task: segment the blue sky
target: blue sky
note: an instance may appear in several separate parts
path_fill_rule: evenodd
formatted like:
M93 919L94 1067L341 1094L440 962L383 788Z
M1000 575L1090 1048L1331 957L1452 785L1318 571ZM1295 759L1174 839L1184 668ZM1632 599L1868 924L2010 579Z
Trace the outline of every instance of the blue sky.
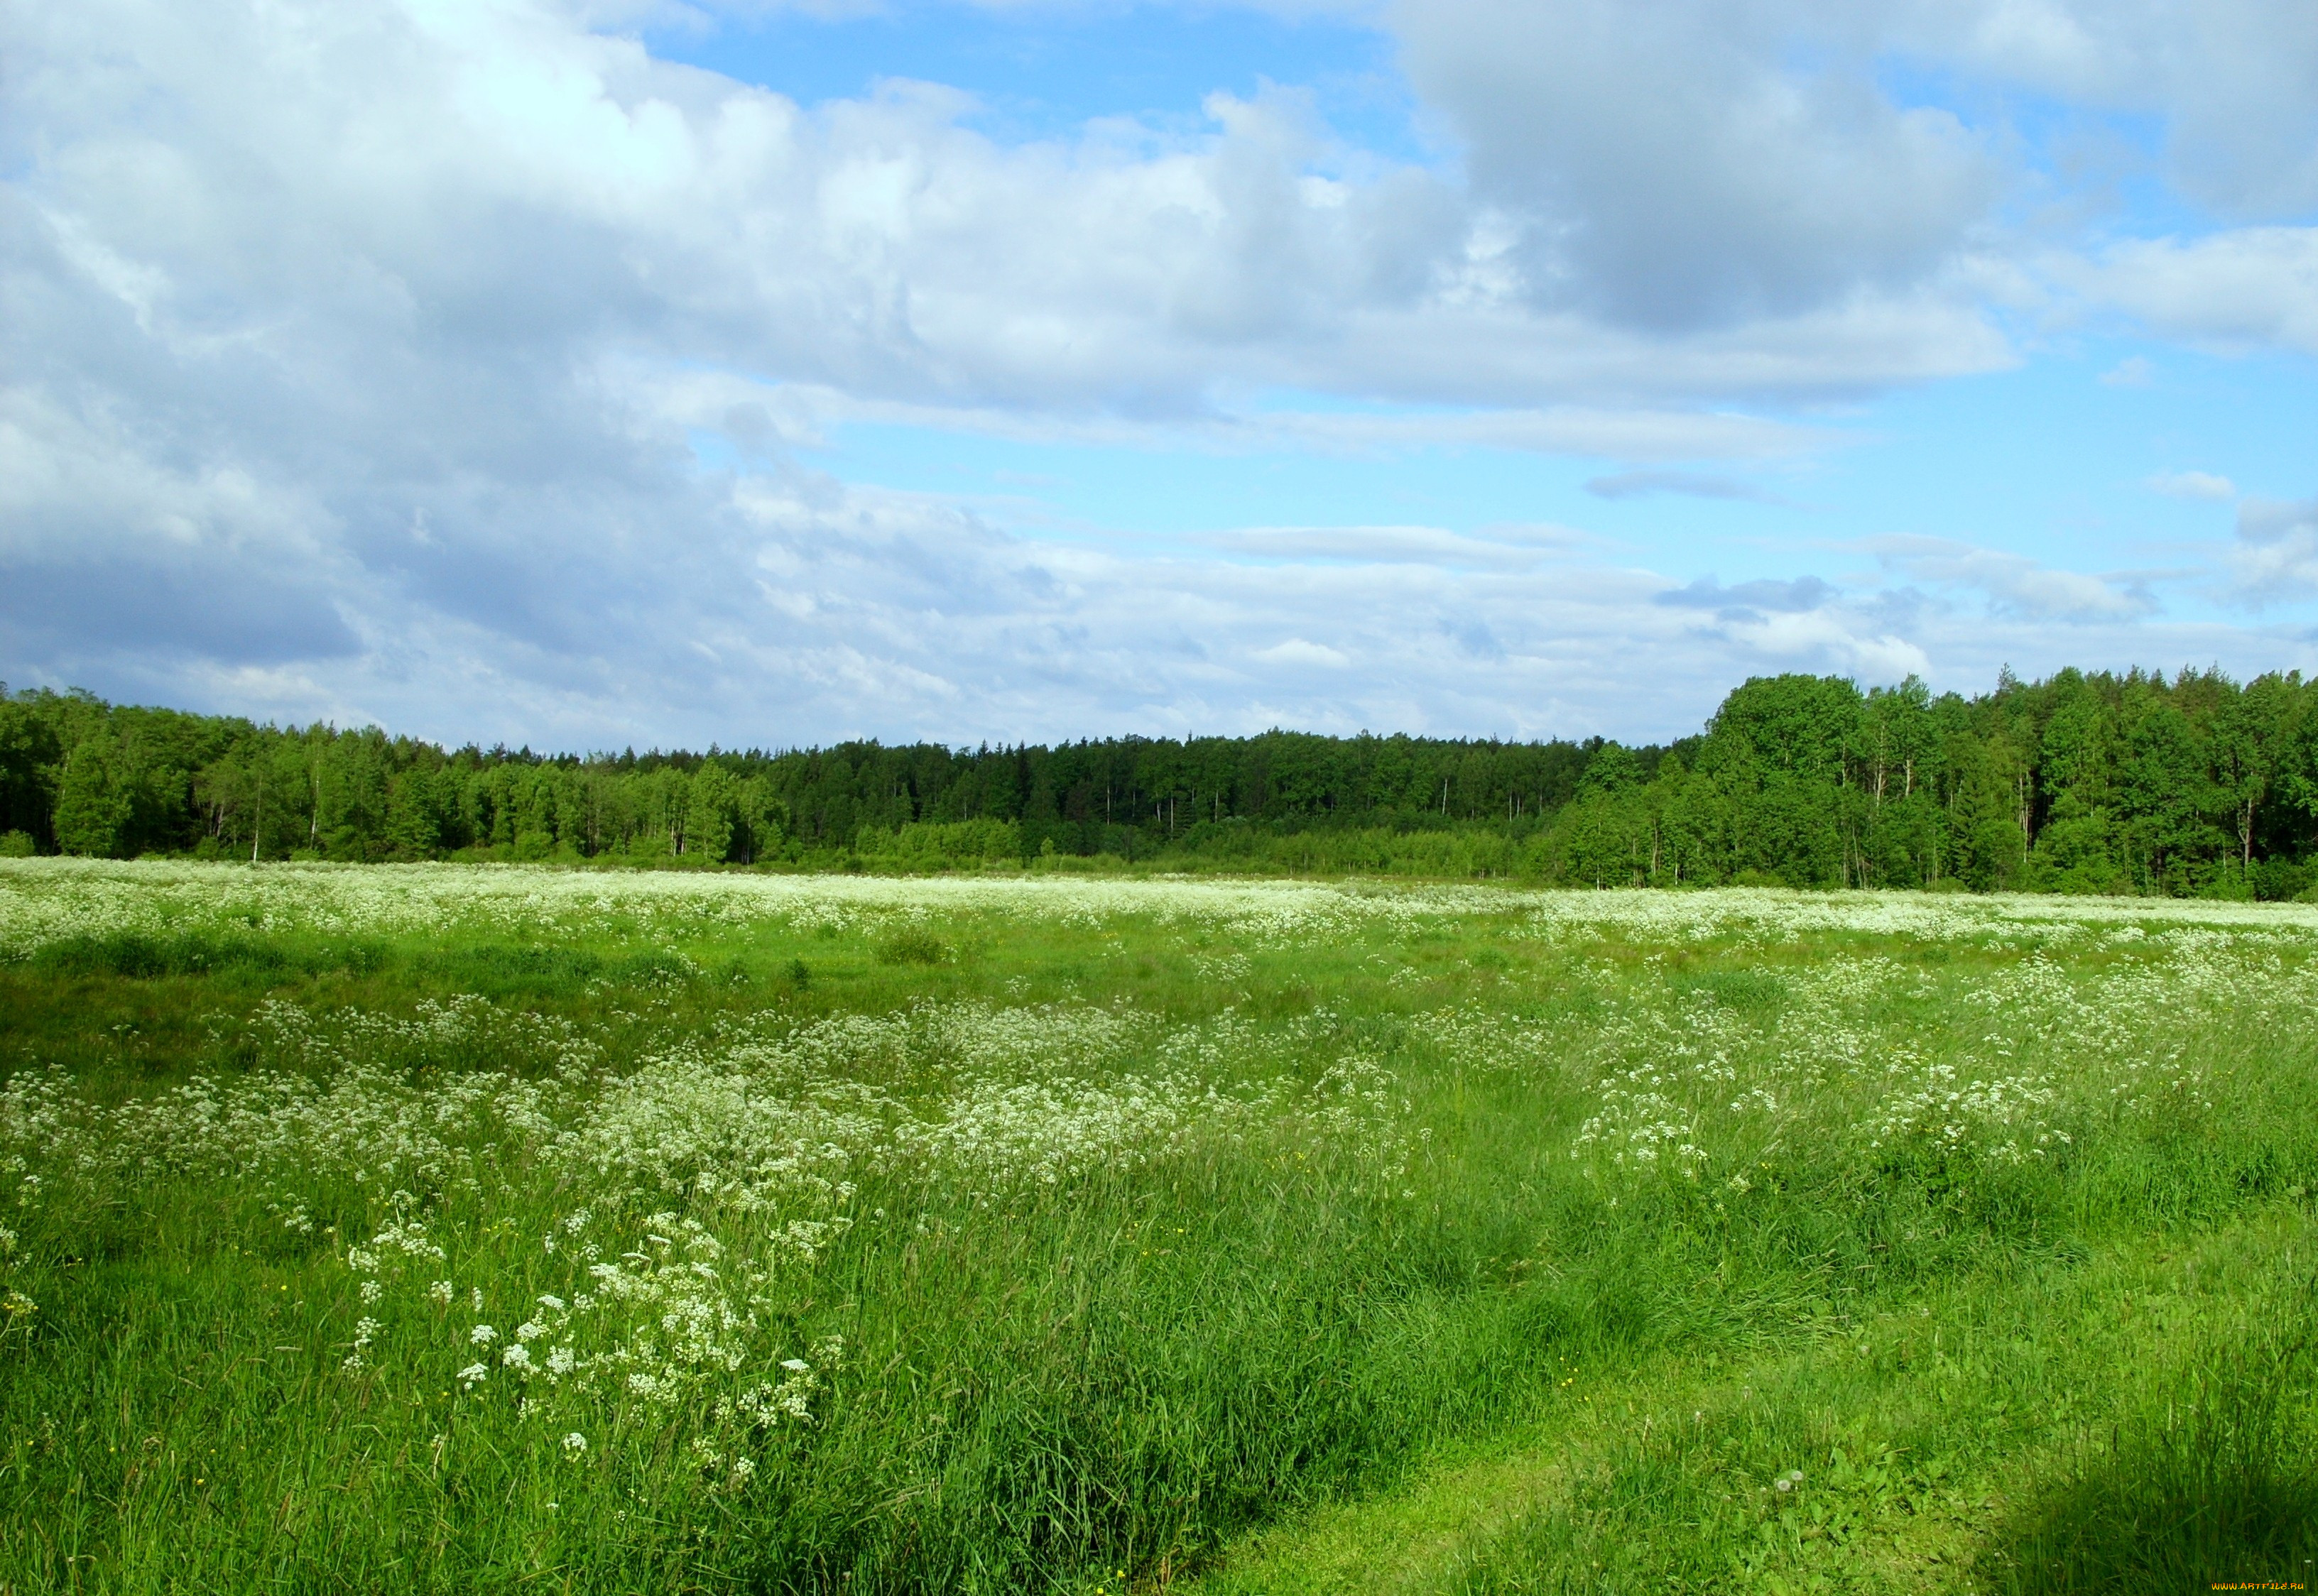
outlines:
M778 9L740 17L677 17L640 32L654 54L768 89L807 104L864 97L883 79L907 78L964 89L983 107L967 120L1002 140L1072 139L1089 121L1126 117L1179 130L1197 130L1206 97L1218 91L1251 98L1270 83L1307 90L1329 126L1355 148L1408 160L1442 154L1416 125L1421 111L1395 67L1392 38L1381 28L1318 13L1293 16L1230 6L1169 9L1114 5L1078 9L1042 6L1008 12L955 5L819 14Z
M356 0L265 9L102 1L6 22L0 177L0 679L206 709L543 745L1044 738L1294 726L1497 735L1679 736L1746 676L1798 668L1979 691L2001 667L2318 667L2318 14L2259 0L1975 0L1959 4L1456 0L1417 5L700 4Z

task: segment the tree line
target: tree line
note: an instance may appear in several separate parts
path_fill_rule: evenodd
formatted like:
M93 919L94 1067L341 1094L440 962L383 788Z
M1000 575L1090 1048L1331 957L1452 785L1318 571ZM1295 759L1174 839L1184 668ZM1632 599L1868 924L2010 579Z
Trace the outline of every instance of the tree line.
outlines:
M2292 673L2237 683L2219 672L2071 671L1972 696L1801 675L1754 678L1730 693L1700 733L1667 745L1297 734L962 748L858 741L807 749L568 755L441 746L372 728L289 727L105 702L85 692L0 691L0 852L367 861L443 858L921 869L982 867L1108 868L1117 865L1507 876L1600 887L1750 883L2293 897L2318 884L2318 690Z

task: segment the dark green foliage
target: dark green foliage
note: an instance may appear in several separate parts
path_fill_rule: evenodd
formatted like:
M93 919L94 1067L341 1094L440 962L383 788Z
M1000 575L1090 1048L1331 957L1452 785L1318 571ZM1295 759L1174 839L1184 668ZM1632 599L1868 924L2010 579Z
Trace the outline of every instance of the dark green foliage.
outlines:
M2040 684L2005 679L1979 699L1800 675L1752 679L1729 695L1703 735L1662 747L1297 734L968 749L859 743L795 751L541 756L527 749L448 749L379 731L260 727L245 721L108 705L85 694L0 693L0 832L38 850L119 857L154 851L247 858L592 860L681 866L759 864L896 873L995 868L1209 868L1262 873L1510 876L1585 886L1777 884L1803 888L1898 886L2290 898L2309 891L2318 825L2318 720L2298 673L2238 685L2216 672L2090 674L2068 669Z
M161 935L124 932L73 937L46 944L31 958L30 967L40 975L114 976L142 980L164 977L246 974L264 981L333 973L371 973L384 966L389 955L375 943L355 942L290 945L265 937L220 937L197 931Z
M2217 672L2087 676L2071 669L2034 686L2006 678L1993 695L1934 698L1918 680L1862 695L1846 680L1793 676L1752 680L1730 695L1688 758L1670 749L1643 782L1613 761L1600 778L1590 767L1570 804L1523 850L1522 874L1581 885L1778 884L1796 887L1901 886L2289 899L2306 892L2318 806L2318 716L2310 712L2313 689L2296 675L2263 677L2242 688Z
M1708 972L1679 981L1677 985L1703 991L1725 1008L1744 1011L1774 1008L1787 997L1786 984L1776 974L1757 968Z

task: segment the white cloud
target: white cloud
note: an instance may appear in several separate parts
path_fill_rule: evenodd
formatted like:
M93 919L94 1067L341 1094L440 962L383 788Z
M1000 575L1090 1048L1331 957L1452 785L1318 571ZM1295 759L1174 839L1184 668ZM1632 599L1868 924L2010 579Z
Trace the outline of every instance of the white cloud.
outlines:
M1883 685L1934 673L1933 659L1920 645L1897 635L1859 631L1857 619L1829 609L1793 613L1769 613L1730 623L1736 638L1761 655L1792 668L1833 669Z
M1998 610L2028 619L2112 620L2153 614L2156 601L2139 587L2110 578L2054 569L2021 555L1939 538L1912 535L1890 535L1864 541L1864 546L1885 566L1915 580L1978 591Z
M733 476L670 477L654 491L604 500L547 481L483 507L444 498L428 507L432 545L411 541L408 510L355 560L315 579L324 613L355 617L351 641L236 653L156 604L140 636L57 633L50 680L83 680L132 695L285 716L373 720L421 733L580 747L678 741L793 743L860 734L951 740L1256 730L1276 723L1350 732L1365 727L1521 735L1676 736L1694 729L1731 682L1774 669L1837 670L1886 681L1915 670L1941 686L1982 687L2005 659L2023 672L2152 653L2240 664L2318 663L2291 641L2222 626L2161 625L2099 596L2063 591L2073 624L2053 628L2051 600L2018 570L1952 546L1914 550L1913 579L1965 577L2013 595L1992 616L1893 590L1847 593L1814 579L1687 584L1605 562L1599 545L1544 527L1464 533L1422 526L1252 529L1148 554L1038 542L926 497L854 489L783 465ZM306 597L257 587L238 614L253 641ZM230 595L265 566L218 544L208 591ZM0 620L0 649L21 659L28 613L11 604Z
M12 680L78 681L131 695L537 741L799 740L858 731L960 738L1298 725L1548 732L1688 731L1729 681L1761 667L1947 672L1961 684L2150 634L2150 601L2125 583L1944 542L1884 551L1907 579L1987 596L1993 619L1893 592L1843 596L1808 578L1720 584L1622 568L1568 533L1409 525L1241 528L1146 556L1026 541L998 507L848 487L800 466L796 453L852 423L936 426L1033 442L1311 453L1469 446L1613 462L1605 486L1718 492L1855 435L1811 405L2017 360L1985 305L2024 290L1993 222L2000 151L1945 113L1894 101L1874 67L1893 49L2155 104L2189 93L2082 8L1979 8L1975 33L1904 6L1871 31L1849 7L1473 4L1395 13L1416 84L1469 139L1469 174L1343 150L1293 91L1212 100L1198 133L1109 125L1015 148L975 132L958 93L909 83L817 109L666 62L589 25L668 20L658 5L85 3L8 11L0 44L0 659ZM2068 282L2186 337L2317 347L2308 229L2276 227L2116 247ZM2296 167L2225 117L2199 137L2241 150L2232 193L2293 193ZM2299 531L2242 537L2249 590L2300 592ZM2176 654L2235 659L2246 634L2183 628Z
M1996 164L1949 112L1897 104L1874 84L1873 38L1832 9L1794 4L1733 6L1694 0L1637 8L1606 0L1428 0L1399 5L1392 15L1415 88L1444 111L1464 139L1477 190L1525 223L1520 253L1528 291L1541 302L1595 306L1620 320L1649 327L1688 327L1810 309L1927 281L1960 253L1999 192Z
M2318 596L2318 498L2296 502L2249 498L2239 507L2237 547L2232 552L2239 596L2257 605Z
M2160 0L1918 0L1892 9L1896 37L1911 48L1974 73L2040 91L2080 108L2149 114L2160 120L2163 175L2195 204L2238 216L2292 214L2318 203L2318 11L2274 0L2211 0L2188 6Z
M1796 459L1841 447L1853 441L1850 432L1832 426L1769 418L1725 408L1564 406L1441 411L1315 410L1273 408L1160 415L1065 412L985 404L952 405L858 397L822 384L761 382L726 370L639 368L624 359L604 379L654 403L668 422L724 433L744 449L771 444L809 448L827 442L836 427L855 423L928 427L1016 442L1243 453L1267 451L1354 454L1430 447L1479 447L1628 460L1768 462Z
M2135 241L2116 247L2084 268L2065 273L2083 292L2135 314L2161 334L2232 351L2277 345L2318 354L2318 228L2267 227L2235 229L2194 239L2165 238Z
M1334 670L1343 670L1352 664L1351 658L1339 650L1300 638L1292 638L1271 647L1254 651L1253 658L1267 665L1290 667L1315 667Z
M1808 577L1789 581L1758 579L1725 587L1711 577L1699 578L1687 585L1657 594L1655 602L1665 605L1712 611L1727 619L1757 617L1761 612L1796 613L1826 610L1837 599L1836 590L1820 578Z
M2089 256L2087 221L2115 217L2122 180L2157 176L2186 207L2238 228L2210 238L2127 242L2106 253L2097 272L2062 269L2062 281L2143 314L2172 336L2314 348L2305 229L2318 190L2318 7L2257 0L2182 5L2158 0L1752 0L1744 5L1684 0L1637 8L1610 0L1402 0L1388 11L1412 83L1461 138L1477 193L1504 213L1501 275L1538 305L1589 307L1626 326L1696 327L1923 294L1967 308L2037 289L2016 277L2036 247ZM2023 135L2057 103L2069 118L2039 151ZM2072 146L2106 137L2113 154L2088 167ZM2125 361L2107 380L2145 381L2145 362Z
M2152 490L2168 497L2195 500L2228 501L2237 498L2237 486L2227 477L2202 471L2192 471L2172 473L2161 473L2147 479L2147 485Z

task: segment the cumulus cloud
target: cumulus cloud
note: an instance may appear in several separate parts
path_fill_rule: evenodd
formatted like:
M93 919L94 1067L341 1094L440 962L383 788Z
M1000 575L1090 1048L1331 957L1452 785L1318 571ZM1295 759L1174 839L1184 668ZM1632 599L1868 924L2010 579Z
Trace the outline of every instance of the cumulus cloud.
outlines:
M1801 310L1925 281L1956 255L1997 194L1997 168L1950 112L1896 103L1874 84L1873 40L1828 8L1790 4L1733 6L1698 0L1640 8L1598 0L1538 5L1514 0L1426 0L1393 13L1412 82L1450 117L1467 144L1476 190L1520 221L1523 282L1539 302L1586 304L1627 322L1665 328Z
M1680 586L1558 530L1404 525L1242 528L1145 553L1029 539L996 508L844 484L801 466L799 453L859 422L1047 443L1345 453L1474 445L1622 462L1596 491L1747 495L1743 471L1830 450L1848 435L1809 402L2006 365L2017 356L1984 307L2000 270L2000 151L1945 110L1904 103L1884 86L1892 50L2140 105L2204 93L2157 63L2170 22L2152 9L2125 60L2100 54L2123 31L2068 5L1971 10L1972 25L1901 6L1868 31L1846 6L1458 3L1391 13L1415 85L1465 140L1459 160L1397 162L1344 148L1293 89L1210 99L1192 130L1101 123L1069 138L1009 147L975 131L966 95L909 82L816 107L653 58L615 28L662 15L655 6L296 1L265 7L94 1L8 12L0 37L0 660L13 681L80 682L135 696L537 741L1011 736L1296 724L1548 731L1686 731L1721 684L1756 667L1993 671L1998 647L2026 668L2059 615L2080 630L2143 623L2149 602L2129 585L1945 543L1886 551L1905 578L1985 595L1995 622L1794 582ZM2313 345L2308 231L2251 224L2215 238L2118 246L2070 281L2188 337ZM2245 209L2296 193L2297 168L2214 98L2179 157ZM2242 536L2251 580L2293 586L2291 528Z
M1610 0L1403 0L1388 10L1412 82L1462 139L1476 193L1503 214L1504 266L1535 304L1586 306L1627 326L1695 327L1916 295L1954 301L2021 291L1996 286L2027 252L2020 205L2044 204L2049 224L2114 210L2108 185L2125 175L2156 176L2189 207L2240 226L2215 238L2125 242L2089 272L2059 271L2063 290L2125 306L2172 334L2312 348L2307 229L2318 182L2318 10L2260 0L2183 6L2134 0L1914 0L1868 7L1844 0L1678 1L1639 9ZM2024 127L2058 103L2085 132L2121 117L2136 121L2134 139L2114 140L2125 166L2104 175L2078 172L2064 135L2041 152L2023 143ZM2146 363L2126 362L2109 380L2145 381ZM2092 253L2059 236L2066 263ZM2153 130L2153 161L2132 152Z
M1921 0L1890 10L1894 36L1913 49L1980 76L2027 86L2075 106L2151 114L2161 120L2163 175L2199 206L2238 216L2292 213L2318 203L2318 13L2305 6L2259 0L2216 0L2189 7L2146 0L1977 0L1960 4Z

